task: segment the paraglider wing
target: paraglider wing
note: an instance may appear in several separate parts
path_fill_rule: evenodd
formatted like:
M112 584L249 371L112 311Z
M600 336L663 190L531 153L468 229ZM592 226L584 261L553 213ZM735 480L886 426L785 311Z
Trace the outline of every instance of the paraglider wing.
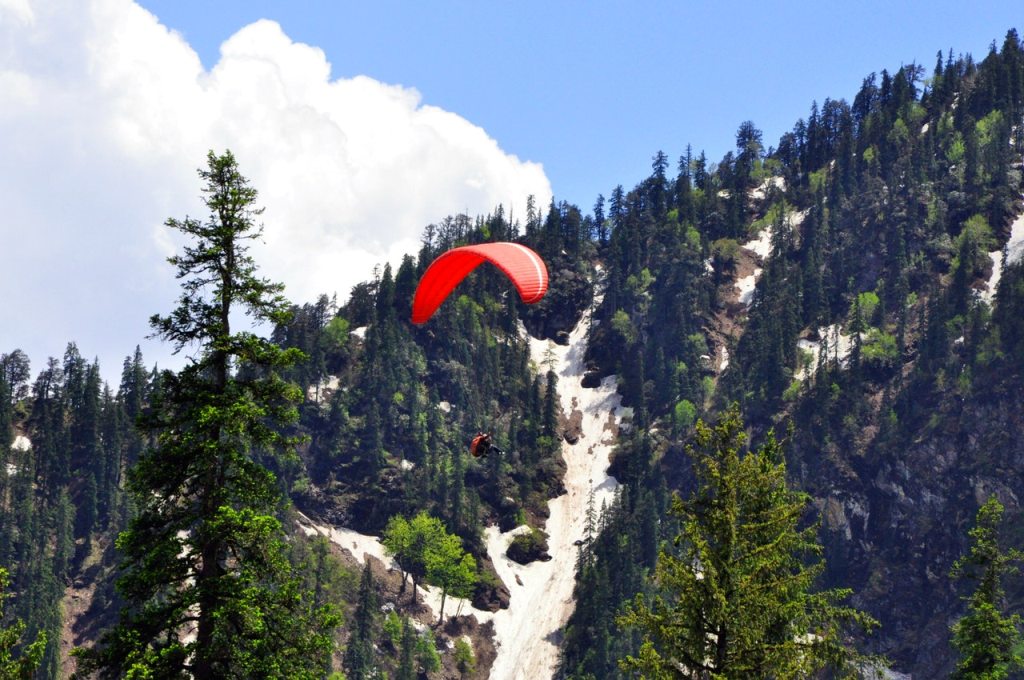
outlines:
M414 296L412 315L412 322L416 324L425 323L459 283L482 262L487 261L501 269L514 283L523 302L530 304L537 302L545 295L548 285L548 276L545 264L536 252L520 244L509 242L496 242L459 247L447 251L434 260L423 274Z

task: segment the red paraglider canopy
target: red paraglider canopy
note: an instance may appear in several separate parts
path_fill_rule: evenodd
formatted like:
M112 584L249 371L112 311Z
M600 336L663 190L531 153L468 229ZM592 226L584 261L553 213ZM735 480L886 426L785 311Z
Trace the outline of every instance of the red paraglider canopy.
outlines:
M422 277L415 293L412 312L412 322L416 324L425 323L459 283L483 261L489 261L503 271L514 283L524 303L531 304L538 302L545 295L548 285L547 268L539 255L525 246L510 242L495 242L454 248L442 254L431 263Z

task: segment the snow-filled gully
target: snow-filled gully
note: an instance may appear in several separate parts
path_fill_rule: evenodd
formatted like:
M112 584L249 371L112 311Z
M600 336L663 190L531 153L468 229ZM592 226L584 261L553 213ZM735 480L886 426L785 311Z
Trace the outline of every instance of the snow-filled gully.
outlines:
M582 388L586 333L591 318L589 310L570 334L567 346L528 337L532 359L540 371L554 370L558 378L558 392L566 416L578 410L582 415L581 431L576 443L562 443L562 453L568 467L564 480L566 493L549 502L550 515L544 528L548 535L549 561L521 565L509 559L504 552L512 538L523 527L501 534L495 525L484 530L487 550L497 572L511 593L509 608L495 613L474 609L468 601L450 598L446 610L474 615L480 622L493 621L497 654L489 675L494 680L542 680L553 677L558 658L559 633L574 609L573 595L577 549L575 542L583 536L586 508L592 491L597 510L610 501L619 482L606 473L617 427L630 410L621 406L614 375L605 378L597 389ZM367 553L391 565L377 537L363 535L346 529L317 525L303 517L303 529L309 534L321 533L363 562ZM423 587L425 601L437 612L441 593Z

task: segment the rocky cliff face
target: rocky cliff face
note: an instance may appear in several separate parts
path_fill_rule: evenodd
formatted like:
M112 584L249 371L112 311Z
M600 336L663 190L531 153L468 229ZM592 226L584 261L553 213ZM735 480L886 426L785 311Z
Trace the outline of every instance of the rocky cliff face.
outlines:
M960 597L972 591L974 585L949 578L951 564L966 551L977 507L994 493L1006 508L1005 535L1008 544L1019 545L1024 531L1024 513L1019 502L1024 495L1024 417L1020 410L1024 389L1019 377L1010 375L992 383L969 399L942 399L892 427L899 429L895 434L871 422L863 424L862 437L846 446L835 443L817 446L802 441L793 449L794 470L812 496L821 521L831 584L855 589L854 603L877 617L883 626L870 643L874 649L889 656L894 668L918 678L946 677L956 665L950 642L949 626L965 611ZM1024 597L1024 583L1011 580L1006 583L1010 602L1019 607Z

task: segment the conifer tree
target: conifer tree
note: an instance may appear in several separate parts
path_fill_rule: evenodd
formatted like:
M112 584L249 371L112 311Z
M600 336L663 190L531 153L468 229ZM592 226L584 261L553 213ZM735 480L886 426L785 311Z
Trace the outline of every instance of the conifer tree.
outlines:
M813 591L814 583L824 567L815 527L798 528L809 498L787 487L782 448L771 432L762 448L744 453L746 435L735 403L712 429L701 421L696 425L695 445L686 449L694 464L698 487L687 501L674 496L670 513L682 523L675 550L661 549L654 574L660 590L649 604L639 594L618 623L639 627L646 635L637 657L629 656L620 661L620 668L656 678L781 678L810 677L816 670L829 667L841 674L852 674L860 657L841 643L844 623L868 627L876 623L863 612L836 604L851 593L847 590Z
M139 512L116 544L124 557L119 585L127 604L116 627L104 637L100 648L82 654L81 670L110 676L222 678L229 677L318 677L332 648L330 633L337 619L328 608L314 608L288 563L282 527L276 515L283 501L273 474L255 461L257 453L293 457L296 442L279 431L297 419L298 388L283 381L276 373L301 357L299 350L285 350L249 332L232 332L233 315L242 310L256 321L284 322L287 309L281 285L258 277L247 243L263 233L254 220L262 211L253 207L257 193L240 173L230 151L219 157L209 152L207 170L200 169L209 221L169 219L167 225L193 239L180 255L169 258L182 282L182 294L172 314L150 318L156 336L174 343L175 350L192 347L196 355L180 373L163 372L161 390L143 426L156 440L130 472L129 486Z
M400 655L398 673L397 671L396 680L415 680L416 675L414 663L415 641L415 633L411 625L409 617L403 617L402 634L400 646Z
M352 628L344 659L344 665L349 680L362 680L375 676L375 664L373 643L375 632L375 617L377 609L377 597L374 587L369 561L367 561L364 567L361 579L356 610L354 615Z
M0 628L0 680L25 680L32 677L41 660L46 644L46 632L40 632L34 641L24 648L19 658L13 658L14 647L19 644L21 636L25 628L25 624L19 620L15 621ZM0 566L0 621L4 621L4 600L10 596L5 592L9 584L8 571Z
M969 552L956 561L951 572L951 577L977 580L977 588L968 598L968 613L952 626L953 644L961 656L953 677L962 680L997 680L1007 677L1014 667L1024 667L1024 660L1019 651L1024 639L1020 629L1021 619L1019 614L1008 616L1002 615L1004 593L1002 583L1003 578L1018 571L1015 563L1024 559L1024 553L1014 549L1004 551L1000 548L998 532L1004 510L1002 505L993 495L982 505L977 514L975 527L969 531L972 542Z

